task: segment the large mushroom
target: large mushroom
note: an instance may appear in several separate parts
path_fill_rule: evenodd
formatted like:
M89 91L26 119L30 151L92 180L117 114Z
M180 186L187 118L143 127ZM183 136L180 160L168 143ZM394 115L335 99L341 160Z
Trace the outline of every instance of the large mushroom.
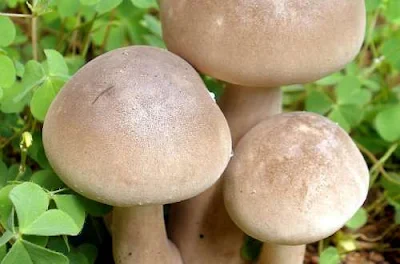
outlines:
M174 1L160 0L160 6L164 39L169 50L181 56L193 65L197 70L228 83L220 105L230 125L234 144L255 125L267 117L280 112L281 98L278 86L310 82L318 79L342 68L355 57L361 46L364 37L366 20L364 0L254 0L250 1L236 0L222 2L217 0L192 1L186 0ZM211 263L243 263L239 255L243 234L229 218L223 206L221 187L219 183L212 188L192 199L173 206L169 230L172 239L181 251L184 259L189 263L204 263L206 259Z
M235 154L227 170L224 179L224 197L227 210L232 219L245 233L266 243L259 260L260 264L303 264L305 244L314 242L329 236L341 228L355 213L362 205L367 196L369 183L369 171L361 153L346 132L331 121L319 115L302 112L277 115L266 119L250 130L239 142L236 146Z
M209 94L197 72L184 60L165 50L141 46L135 46L116 50L98 57L79 70L60 92L52 104L46 117L43 130L44 147L49 161L62 180L72 189L84 196L103 203L115 206L113 218L113 248L115 261L120 264L131 263L167 263L174 264L181 263L180 255L167 238L163 219L163 204L176 202L193 197L205 190L217 181L228 163L231 153L231 138L225 118Z

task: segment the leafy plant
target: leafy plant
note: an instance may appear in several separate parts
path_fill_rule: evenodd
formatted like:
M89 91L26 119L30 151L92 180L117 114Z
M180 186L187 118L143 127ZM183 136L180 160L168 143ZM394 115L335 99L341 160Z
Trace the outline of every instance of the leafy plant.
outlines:
M110 254L110 247L104 242L110 240L100 217L108 213L110 207L83 198L66 187L52 170L44 153L41 137L41 124L53 99L63 86L80 67L100 54L126 45L150 45L164 48L156 0L30 0L5 0L0 2L0 127L0 258L1 264L20 263L94 263L98 254ZM362 209L348 222L346 227L331 238L319 243L320 264L340 263L350 252L366 250L363 228L377 223L386 217L391 223L377 240L383 243L372 246L376 250L388 249L391 245L384 242L400 224L400 147L400 76L400 0L366 0L368 12L368 25L365 43L358 58L344 70L311 84L286 87L284 101L286 110L306 110L328 116L349 132L366 158L370 166L371 181L370 188L371 197ZM249 238L242 252L247 259L255 259L261 244ZM204 80L209 88L218 98L223 90L223 84L205 75Z

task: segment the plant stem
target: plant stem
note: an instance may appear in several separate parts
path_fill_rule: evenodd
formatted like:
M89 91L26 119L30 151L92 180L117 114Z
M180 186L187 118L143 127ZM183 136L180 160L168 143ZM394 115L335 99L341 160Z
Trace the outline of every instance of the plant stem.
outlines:
M374 13L369 26L368 25L368 30L365 43L363 48L361 52L360 53L362 57L360 60L360 64L364 62L368 52L367 52L370 47L374 58L378 57L378 55L374 44L373 33L375 28L381 11L381 6L379 9L378 7L375 13Z
M34 17L30 14L22 14L6 13L0 12L0 16L12 17L25 18L31 18Z
M375 156L375 155L362 145L358 143L357 142L357 147L359 148L361 152L365 154L374 164L370 171L370 174L373 175L378 171L389 181L398 185L400 185L400 181L398 181L394 179L388 174L384 168L384 165L386 162L392 155L397 149L399 145L397 143L392 145L382 158L378 160ZM378 175L375 176L377 177L371 177L371 181L370 188L374 184Z
M24 174L26 170L26 166L27 154L28 149L24 147L22 147L21 150L21 162L19 167L19 171L15 179L15 181L20 181Z
M63 188L55 191L51 191L50 194L53 195L66 191L70 190L67 188Z
M386 162L393 154L397 149L399 145L397 144L399 143L394 143L389 149L382 157L378 162L374 164L375 165L371 168L370 172L373 173L380 168L382 168ZM389 181L398 185L400 185L400 182L392 178L389 174L385 173L383 173L382 176L383 176Z
M32 48L33 58L34 60L38 60L39 59L38 46L38 17L34 16L33 15L31 22L31 32Z
M81 54L82 58L86 58L90 44L91 40L90 37L91 33L94 23L97 18L98 14L96 13L90 22L88 27L88 31L83 42L82 50Z
M108 39L110 34L111 30L112 23L115 15L115 10L113 10L110 15L109 22L107 23L105 35L103 41L101 45L101 49L102 53L104 53L107 42Z
M324 241L323 239L319 241L318 244L318 255L320 256L322 253L324 249Z
M377 199L371 204L367 207L365 208L368 213L372 212L377 206L384 202L385 202L386 197L383 195Z

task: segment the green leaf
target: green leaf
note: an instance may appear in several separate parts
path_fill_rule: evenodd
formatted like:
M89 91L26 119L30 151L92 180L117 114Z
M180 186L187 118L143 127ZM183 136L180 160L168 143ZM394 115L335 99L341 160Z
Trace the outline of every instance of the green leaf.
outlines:
M25 248L21 241L18 240L12 247L5 257L1 263L2 264L34 264L28 252Z
M400 106L398 105L384 110L377 115L375 121L375 125L378 132L381 137L385 140L389 142L395 141L400 139Z
M6 245L2 246L0 248L0 264L2 260L3 260L7 253L7 249Z
M39 133L34 133L33 136L33 142L32 146L28 149L28 154L30 158L31 158L39 164L41 168L47 169L51 170L51 167L49 163L45 154L42 139L42 135Z
M377 9L379 6L381 2L381 0L366 0L365 3L366 3L366 7L368 12L371 12Z
M27 95L31 90L40 85L45 81L45 72L43 67L39 62L32 60L25 65L25 70L24 75L22 79L23 92L18 95L14 100L15 101L19 101Z
M78 56L69 56L64 58L67 64L71 74L73 74L77 72L85 63L85 61L82 57Z
M40 246L34 244L24 240L22 243L26 251L34 264L68 264L69 262L67 257L59 253ZM23 262L18 262L21 263L25 263Z
M345 73L346 71L347 76L358 76L360 72L360 69L358 65L355 61L351 61L353 62L348 63L345 68Z
M6 185L8 176L8 169L5 163L0 159L0 188L4 187Z
M374 80L363 79L362 81L362 85L363 85L369 89L370 90L374 92L378 92L381 88L380 84L378 84L380 83Z
M97 249L94 245L90 244L83 244L78 247L78 251L84 254L87 259L89 263L90 264L94 264L96 260L98 252Z
M12 202L9 198L9 194L16 185L8 185L0 190L0 223L3 227L7 227L7 223L13 207Z
M24 235L23 238L25 241L29 241L29 242L42 247L46 247L47 243L48 243L49 237L45 236L36 236Z
M65 240L63 240L63 238L59 236L55 237L49 237L49 239L47 247L52 250L56 251L65 255L70 251L69 246L66 245Z
M262 242L259 241L251 237L247 236L246 237L241 249L241 257L244 259L249 262L256 259L259 254L262 247Z
M100 0L97 5L96 7L96 11L100 14L106 13L117 7L121 4L122 0Z
M1 16L0 17L0 26L1 30L0 47L4 47L8 46L13 43L14 40L16 36L16 29L13 22L12 21L9 17Z
M80 0L80 1L82 5L91 6L96 4L99 3L100 0Z
M154 47L165 48L165 44L161 38L153 35L144 35L143 37L146 43L147 44Z
M23 87L21 83L22 82L15 82L13 86L8 89L4 89L4 92L1 104L1 108L0 110L4 113L18 113L22 112L23 109L26 104L26 98L20 96L23 92L24 94Z
M4 232L0 238L0 246L6 245L10 239L14 237L14 236L13 232L6 230L8 231Z
M56 204L57 208L65 212L66 213L73 219L80 230L82 229L84 224L86 215L85 214L85 209L83 205L78 197L74 195L54 195L53 198Z
M372 97L372 93L369 91L361 88L362 83L357 77L353 76L346 76L341 80L336 88L337 102L342 105L363 105L369 102Z
M31 181L35 183L48 190L52 191L60 189L64 187L65 186L64 184L54 172L50 170L43 170L35 172L32 176Z
M12 86L14 83L16 79L16 72L13 61L8 57L3 55L0 55L0 87L4 88L8 88Z
M380 184L387 192L389 196L395 196L398 194L400 194L400 185L396 183L399 182L400 184L400 175L396 173L390 172L389 171L388 176L391 178L387 179L387 177L382 177L380 181Z
M340 257L339 253L337 249L333 247L329 247L323 251L320 256L320 264L339 264L340 262Z
M52 102L56 96L58 91L55 88L50 80L48 80L40 86L34 93L32 99L30 103L32 115L37 119L41 121L44 121L45 117L50 106Z
M61 18L64 18L73 16L78 12L80 5L80 1L78 0L58 0L57 10L60 15Z
M162 38L162 29L160 21L158 19L151 15L146 14L141 22L141 25L148 29L149 31L160 38Z
M112 207L108 205L102 204L92 200L86 198L82 196L78 196L81 201L81 202L85 208L85 211L89 214L93 216L98 217L104 216L110 212L112 211Z
M49 198L47 194L39 185L29 182L25 182L16 187L11 191L9 196L14 205L18 218L19 227L22 234L28 234L37 235L32 233L25 233L25 229L26 230L46 211L49 205Z
M339 124L345 131L349 132L352 128L360 123L363 117L363 110L359 107L355 105L335 105L332 112L329 114L329 118L333 121Z
M123 45L124 37L124 29L120 27L112 27L109 33L106 45L106 50L109 51L119 48Z
M132 4L139 8L143 9L154 8L158 8L158 5L156 0L131 0Z
M50 209L42 214L33 222L28 226L22 229L20 227L20 232L24 234L33 235L46 236L69 235L77 235L81 230L70 216L64 212L58 209Z
M346 227L347 227L354 230L362 227L367 223L368 219L368 215L367 211L363 208L360 208L350 220L346 223Z
M393 67L399 70L400 70L400 36L395 36L391 38L386 39L384 43L381 48L382 49L381 53L385 56L385 60Z
M314 90L308 96L306 100L306 110L312 112L318 113L322 115L328 113L331 109L333 105L333 102L330 97L326 94L322 92Z
M18 164L14 164L9 168L8 181L13 181L19 173L20 167ZM29 180L32 174L32 171L30 167L26 167L25 171L20 178L20 180Z
M396 208L395 213L395 224L400 225L400 208Z
M44 51L45 55L46 55L49 73L50 76L68 76L69 72L68 71L68 67L63 57L58 51L48 49Z
M72 251L68 253L67 258L68 256L69 262L71 264L90 264L88 260L84 254L83 253L76 250L72 250Z
M387 6L387 7L385 10L385 14L388 19L392 22L399 22L400 20L400 1L396 0L395 0L388 1Z

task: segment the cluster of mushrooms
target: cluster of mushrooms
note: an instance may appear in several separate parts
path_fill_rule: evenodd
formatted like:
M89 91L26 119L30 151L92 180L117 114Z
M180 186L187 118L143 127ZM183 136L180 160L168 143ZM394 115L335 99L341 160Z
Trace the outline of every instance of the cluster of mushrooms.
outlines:
M86 197L113 206L112 223L113 255L117 264L181 264L235 264L246 263L239 254L246 234L265 242L257 262L261 264L298 264L303 262L305 245L332 235L348 221L363 203L368 192L369 176L365 161L350 137L338 125L319 115L303 112L281 113L281 92L278 86L311 82L342 68L356 56L362 44L365 28L365 0L201 0L160 0L160 7L164 38L169 51L145 46L135 46L118 49L99 56L79 70L60 92L51 106L45 120L43 134L45 150L52 167L70 188ZM211 97L197 71L228 83L218 106ZM169 226L165 227L163 208L164 204L172 204L169 214Z

